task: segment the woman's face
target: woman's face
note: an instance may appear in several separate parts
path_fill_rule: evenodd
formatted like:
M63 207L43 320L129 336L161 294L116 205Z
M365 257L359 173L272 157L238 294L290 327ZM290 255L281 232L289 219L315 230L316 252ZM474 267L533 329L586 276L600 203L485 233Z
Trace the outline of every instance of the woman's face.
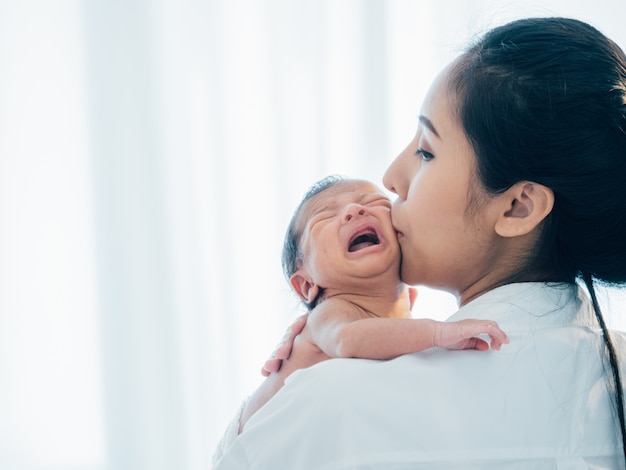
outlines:
M416 135L403 152L395 159L386 172L383 181L387 188L398 195L392 206L392 221L397 231L402 252L401 279L408 284L421 284L446 290L456 295L461 303L479 293L490 274L489 270L494 254L489 253L495 234L489 223L489 198L479 189L474 177L475 171L475 155L461 127L455 117L453 105L447 85L448 71L444 70L431 87L422 106ZM475 200L480 201L479 210L469 211L468 203Z

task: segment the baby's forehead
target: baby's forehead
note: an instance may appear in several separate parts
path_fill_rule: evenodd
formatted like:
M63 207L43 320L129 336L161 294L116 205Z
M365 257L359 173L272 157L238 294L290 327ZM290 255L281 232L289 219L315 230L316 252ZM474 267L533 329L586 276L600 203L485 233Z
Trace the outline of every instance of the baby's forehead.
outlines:
M300 221L305 221L314 215L322 211L337 209L340 205L350 203L359 203L369 196L373 194L379 195L383 197L388 197L375 185L367 181L359 180L346 180L337 182L313 196L303 204L300 213Z

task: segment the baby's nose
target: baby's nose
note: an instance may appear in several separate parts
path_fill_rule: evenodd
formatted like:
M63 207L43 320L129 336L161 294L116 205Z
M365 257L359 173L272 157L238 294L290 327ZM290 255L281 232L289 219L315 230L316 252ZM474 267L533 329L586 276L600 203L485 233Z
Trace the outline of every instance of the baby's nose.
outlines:
M348 204L344 210L343 218L344 222L350 222L353 218L366 215L366 209L359 204Z

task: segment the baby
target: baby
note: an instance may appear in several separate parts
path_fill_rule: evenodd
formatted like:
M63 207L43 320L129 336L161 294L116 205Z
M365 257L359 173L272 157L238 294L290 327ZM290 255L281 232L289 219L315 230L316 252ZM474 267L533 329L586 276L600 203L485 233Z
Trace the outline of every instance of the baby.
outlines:
M388 359L434 347L453 349L499 350L503 343L509 343L506 335L493 321L471 320L448 322L410 318L410 311L416 296L416 290L405 285L399 278L401 255L396 233L391 221L391 202L372 182L331 176L316 183L307 193L298 207L288 227L283 250L283 270L296 294L301 298L309 311L308 320L301 334L297 336L289 359L284 361L278 372L270 374L244 405L239 422L239 433L243 430L247 420L278 391L292 372L331 358L353 358ZM490 344L479 338L481 334L490 336Z

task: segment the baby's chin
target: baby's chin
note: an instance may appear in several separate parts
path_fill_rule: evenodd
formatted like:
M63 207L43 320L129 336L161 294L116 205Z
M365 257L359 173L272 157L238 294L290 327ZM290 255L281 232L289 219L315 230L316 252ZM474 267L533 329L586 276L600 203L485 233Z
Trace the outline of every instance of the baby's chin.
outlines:
M373 285L384 283L386 285L402 282L401 278L400 263L395 261L384 264L378 262L369 264L363 263L358 272L350 276L358 282Z

